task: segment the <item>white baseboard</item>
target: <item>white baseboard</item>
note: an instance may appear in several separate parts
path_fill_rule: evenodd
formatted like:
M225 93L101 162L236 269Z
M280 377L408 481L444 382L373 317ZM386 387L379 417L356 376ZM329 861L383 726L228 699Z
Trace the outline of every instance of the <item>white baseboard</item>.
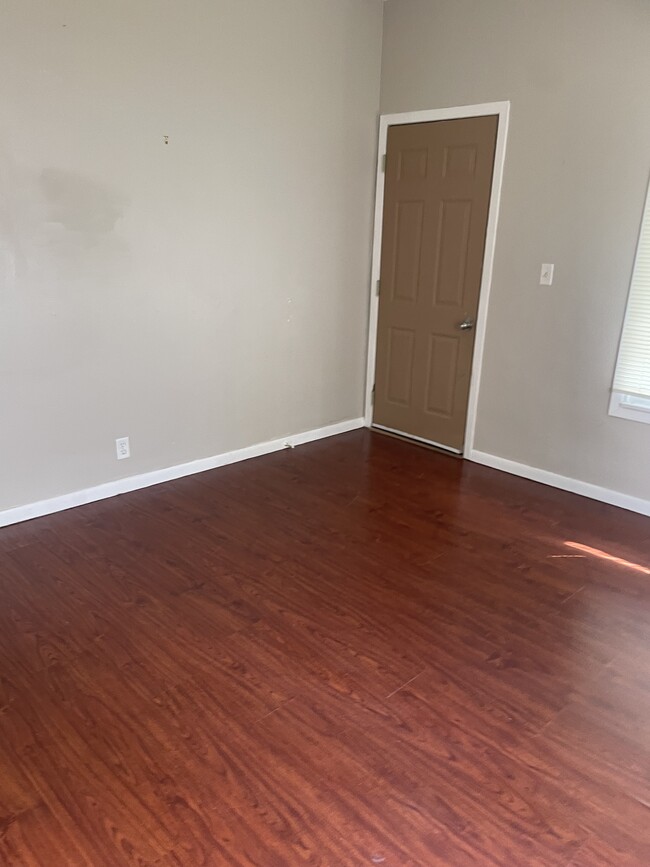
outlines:
M275 440L261 443L233 451L202 459L121 479L49 499L21 506L0 512L0 527L6 526L115 496L223 466L274 452L287 447L292 447L358 429L364 426L364 418L356 418L335 424Z
M523 464L476 450L472 450L467 457L472 461L519 476L554 487L648 516L650 516L650 501L628 495L589 483Z

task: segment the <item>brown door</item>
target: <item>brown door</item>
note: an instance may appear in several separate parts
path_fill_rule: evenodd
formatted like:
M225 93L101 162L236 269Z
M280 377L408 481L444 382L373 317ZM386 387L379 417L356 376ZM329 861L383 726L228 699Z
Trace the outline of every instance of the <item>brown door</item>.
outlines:
M472 360L496 142L498 119L497 115L456 120L391 126L388 132L373 425L404 434L461 452L464 440Z

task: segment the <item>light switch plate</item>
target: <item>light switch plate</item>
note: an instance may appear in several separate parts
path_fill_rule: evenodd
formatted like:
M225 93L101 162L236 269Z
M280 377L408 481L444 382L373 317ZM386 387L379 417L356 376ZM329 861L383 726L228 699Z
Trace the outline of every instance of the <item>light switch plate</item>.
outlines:
M543 264L541 268L540 285L545 285L549 286L553 284L554 272L554 264Z

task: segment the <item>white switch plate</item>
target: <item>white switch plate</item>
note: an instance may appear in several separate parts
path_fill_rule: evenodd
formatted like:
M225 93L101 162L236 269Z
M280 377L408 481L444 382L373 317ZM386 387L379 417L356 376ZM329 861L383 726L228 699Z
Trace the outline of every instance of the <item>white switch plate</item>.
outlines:
M118 460L122 460L130 457L130 448L129 437L124 437L116 439L116 454Z
M547 285L549 286L553 284L554 272L554 264L543 264L541 268L540 285Z

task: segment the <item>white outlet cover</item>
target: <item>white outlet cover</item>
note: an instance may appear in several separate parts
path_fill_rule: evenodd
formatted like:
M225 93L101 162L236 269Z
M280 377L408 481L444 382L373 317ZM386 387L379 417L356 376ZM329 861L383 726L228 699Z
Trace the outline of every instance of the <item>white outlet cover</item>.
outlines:
M121 438L117 438L115 442L116 446L116 454L118 460L122 460L130 457L130 448L129 437L123 437Z
M547 285L549 286L553 284L554 274L554 264L543 264L541 268L540 285Z

